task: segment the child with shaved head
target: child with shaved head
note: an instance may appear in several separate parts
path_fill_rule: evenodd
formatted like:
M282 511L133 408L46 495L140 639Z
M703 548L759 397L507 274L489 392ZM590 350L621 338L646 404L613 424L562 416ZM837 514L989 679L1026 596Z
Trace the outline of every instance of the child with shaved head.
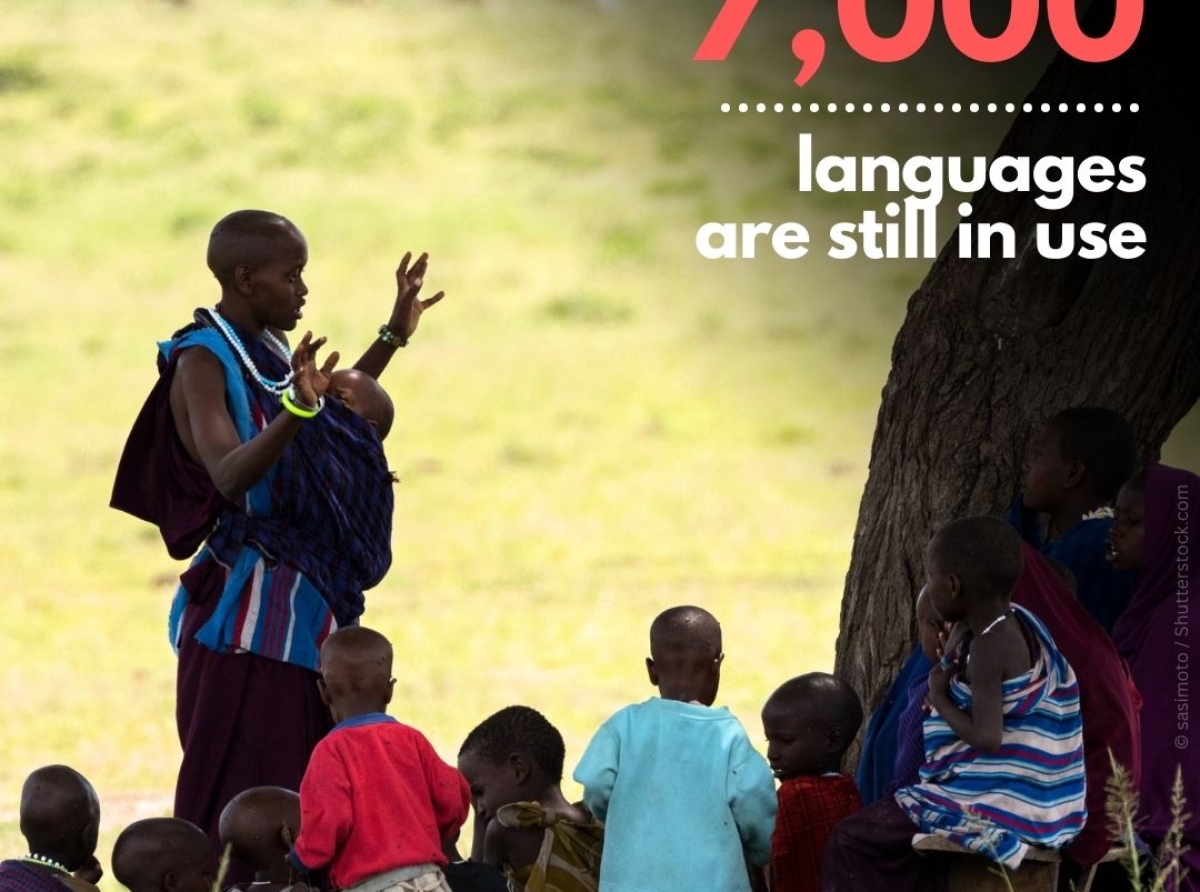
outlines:
M115 841L112 859L113 872L117 880L132 892L210 892L212 883L210 864L210 842L206 834L197 826L183 819L163 817L138 820L124 829Z
M394 419L394 406L390 397L376 379L357 369L337 369L331 374L328 393L338 399L351 411L363 418L378 434L380 441L386 439Z
M770 765L781 784L778 793L778 810L771 844L770 881L771 892L818 892L821 855L834 825L863 807L854 778L841 772L842 759L862 723L863 713L859 697L848 684L825 672L812 672L786 681L769 698L761 712Z
M455 839L469 812L469 785L455 767L445 764L422 733L385 714L393 693L392 646L380 632L352 625L333 632L321 647L319 690L337 725L315 748L300 788L301 828L289 858L294 866L305 873L328 867L334 887L345 890L363 884L363 890L411 890L415 892L450 892L441 868L449 862L443 850Z
M750 741L741 723L724 707L714 709L723 658L721 627L711 614L695 606L679 606L661 613L650 628L650 657L645 661L650 680L661 696L623 708L605 722L595 734L573 775L584 788L584 804L606 825L600 876L602 890L657 888L682 889L718 889L724 892L745 892L768 860L777 802L771 770Z
M232 857L254 872L252 881L228 888L258 892L278 892L294 884L296 879L288 855L300 828L300 801L296 791L274 786L260 786L248 789L234 797L223 810L219 819L219 832L222 849L228 846Z
M23 784L19 812L20 830L29 847L28 853L20 858L0 862L0 891L5 892L65 892L64 885L81 892L92 890L102 874L95 855L100 816L99 802L92 785L78 772L66 765L50 765L34 770Z

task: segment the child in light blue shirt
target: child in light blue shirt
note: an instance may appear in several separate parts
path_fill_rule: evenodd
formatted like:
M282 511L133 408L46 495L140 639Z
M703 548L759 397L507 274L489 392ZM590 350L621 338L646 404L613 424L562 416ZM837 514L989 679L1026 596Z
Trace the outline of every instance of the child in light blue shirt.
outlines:
M749 892L768 860L777 804L773 774L763 756L755 749L740 722L724 707L714 708L723 657L720 625L711 614L695 606L669 608L655 619L650 629L650 656L646 662L651 683L658 687L661 696L622 708L597 730L573 776L584 788L584 803L605 825L604 856L601 863L600 891L607 892L648 889L718 889L724 892Z

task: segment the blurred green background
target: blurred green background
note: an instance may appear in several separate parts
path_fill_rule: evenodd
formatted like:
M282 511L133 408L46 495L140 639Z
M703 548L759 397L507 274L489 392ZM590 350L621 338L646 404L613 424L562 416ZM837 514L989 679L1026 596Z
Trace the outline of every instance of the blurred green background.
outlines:
M95 782L105 815L99 854L106 866L115 834L134 818L168 813L179 751L173 720L174 659L165 638L166 610L178 571L152 528L106 507L114 468L130 424L154 379L154 345L218 295L203 261L208 229L228 210L263 206L291 217L310 241L306 322L353 362L389 309L395 264L406 249L431 253L428 289L448 292L383 379L399 409L387 450L399 478L392 573L369 596L365 620L397 645L395 715L422 728L448 760L477 721L510 702L537 706L564 732L569 773L595 726L620 705L652 695L643 667L649 619L671 604L700 603L722 620L727 657L721 695L758 741L760 703L786 677L832 667L839 602L890 344L927 261L830 262L819 249L803 260L703 261L693 247L694 230L705 221L801 220L815 233L883 199L795 192L795 132L809 129L823 152L991 154L1012 116L721 114L720 101L794 99L785 28L798 13L764 6L725 65L689 61L718 4L668 0L621 4L543 0L337 3L332 0L0 0L0 367L8 400L0 432L2 616L0 623L0 856L24 852L15 819L21 781L34 766L66 761ZM1042 57L978 82L930 64L870 78L832 49L805 102L945 96L1020 100L1041 71ZM1195 412L1168 446L1167 458L1196 454ZM830 11L814 3L807 14L828 28Z

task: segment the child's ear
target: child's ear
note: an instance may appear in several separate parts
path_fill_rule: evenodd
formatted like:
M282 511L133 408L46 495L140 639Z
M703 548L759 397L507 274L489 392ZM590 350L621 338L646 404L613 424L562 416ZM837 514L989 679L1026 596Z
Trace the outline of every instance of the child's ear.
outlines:
M955 574L948 574L947 579L949 584L951 597L956 599L960 596L962 589L961 579Z
M645 661L648 674L651 684L657 687L658 685L658 673L652 658L647 657Z
M831 754L841 752L845 749L844 736L841 727L834 726L829 729L826 740L826 752Z
M286 821L280 823L279 836L279 840L285 850L290 852L293 847L296 834Z
M1082 462L1074 460L1067 463L1067 471L1065 481L1065 487L1072 488L1082 485L1087 476L1087 468Z
M319 695L322 702L326 707L332 707L331 699L324 679L322 676L318 676L317 682Z
M508 759L508 766L516 783L520 785L525 783L531 772L531 765L529 759L522 753L511 753Z

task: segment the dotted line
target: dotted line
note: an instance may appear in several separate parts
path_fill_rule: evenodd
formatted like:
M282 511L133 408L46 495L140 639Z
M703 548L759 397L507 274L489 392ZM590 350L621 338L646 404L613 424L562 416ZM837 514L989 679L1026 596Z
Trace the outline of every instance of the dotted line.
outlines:
M813 113L842 111L848 113L859 111L866 113L914 112L920 114L929 113L995 113L999 112L1012 113L1018 111L1018 105L1010 102L1002 105L995 103L931 103L919 102L911 105L905 102L894 104L883 102L876 105L869 102L859 104L845 103L840 106L836 103L821 104L815 102L807 105L797 102L789 104L778 102L771 104L762 102L754 103L743 102L735 104L724 102L719 106L722 113L736 112L743 113L754 111L760 113L771 111L778 113L789 111L796 113L807 111ZM1082 102L1075 105L1060 103L1056 105L1044 102L1039 105L1026 102L1019 106L1021 111L1029 113L1039 110L1044 113L1055 111L1063 113L1092 111L1100 113L1110 110L1116 114L1125 110L1135 114L1140 111L1139 103L1132 103L1127 106L1115 102L1110 106L1103 103L1088 104Z

